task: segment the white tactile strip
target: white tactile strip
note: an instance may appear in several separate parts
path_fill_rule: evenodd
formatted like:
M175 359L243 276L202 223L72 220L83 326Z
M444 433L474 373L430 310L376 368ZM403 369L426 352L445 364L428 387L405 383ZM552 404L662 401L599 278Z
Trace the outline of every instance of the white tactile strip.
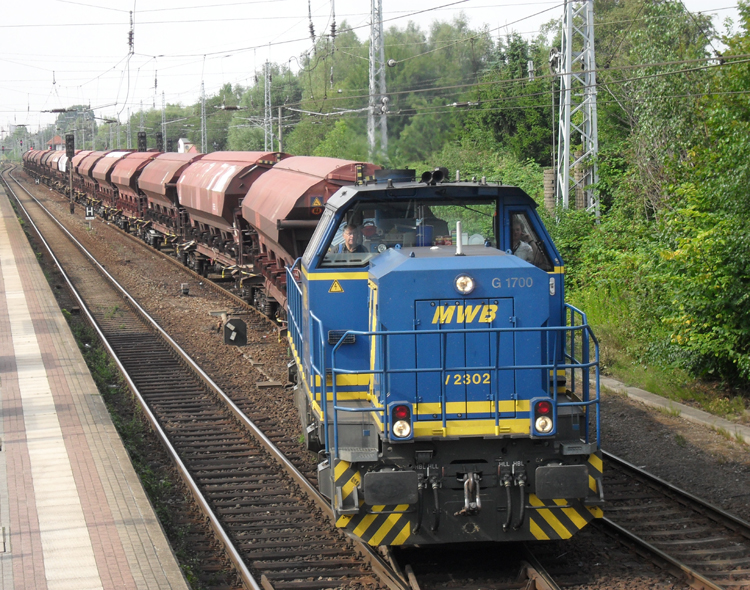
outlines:
M55 407L54 401L10 242L4 218L0 218L0 265L10 317L11 333L18 370L18 382L23 410L44 561L45 575L49 590L90 590L102 588L92 546Z

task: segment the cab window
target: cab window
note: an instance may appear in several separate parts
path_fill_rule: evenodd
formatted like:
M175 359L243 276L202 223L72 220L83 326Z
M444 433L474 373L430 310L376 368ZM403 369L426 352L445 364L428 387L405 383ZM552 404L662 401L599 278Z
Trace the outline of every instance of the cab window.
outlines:
M335 213L331 209L326 208L323 213L319 222L304 253L302 260L304 265L309 267L319 247L323 240L329 225Z
M510 249L512 254L532 264L545 271L552 271L553 267L543 242L538 235L525 212L511 212L510 217Z
M467 246L498 247L496 225L497 200L493 199L447 199L435 200L405 199L401 201L376 202L360 201L353 204L344 214L335 233L326 247L321 267L364 266L375 256L389 248L412 248L453 245L457 242L456 221L462 221L462 243Z

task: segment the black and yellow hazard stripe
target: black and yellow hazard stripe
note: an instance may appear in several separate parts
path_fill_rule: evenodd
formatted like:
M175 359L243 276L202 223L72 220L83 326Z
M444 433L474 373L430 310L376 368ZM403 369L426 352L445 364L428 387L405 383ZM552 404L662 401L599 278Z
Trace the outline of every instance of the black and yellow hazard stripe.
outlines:
M532 494L529 498L529 504L532 508L529 519L530 534L537 540L562 539L569 538L593 519L603 517L603 510L598 506L586 506L584 502L577 500L558 499L543 501ZM599 499L602 482L602 471L603 465L601 452L590 454L587 464L589 471L589 483L590 495Z
M589 472L589 487L593 494L599 496L599 486L601 485L603 474L603 462L601 452L597 452L590 455L587 464Z
M395 505L368 506L360 499L360 512L352 515L341 515L337 518L336 527L345 529L365 542L373 546L384 545L400 545L405 543L411 534L411 522L409 516L406 512L409 508L409 504ZM334 472L335 488L341 488L341 496L345 505L347 499L362 480L362 475L359 470L353 468L351 463L344 461L338 461Z
M585 526L596 516L593 512L601 509L584 507L578 501L572 502L565 499L541 500L532 493L529 497L529 505L533 508L529 509L529 531L532 537L537 540L568 539Z

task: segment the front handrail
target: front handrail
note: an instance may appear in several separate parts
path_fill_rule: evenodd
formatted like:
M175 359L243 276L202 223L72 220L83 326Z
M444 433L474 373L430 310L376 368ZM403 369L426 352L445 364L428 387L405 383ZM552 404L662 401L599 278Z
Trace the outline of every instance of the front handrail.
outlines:
M600 360L599 343L594 333L589 329L587 338L582 338L582 357L589 358L589 343L593 340L596 369L594 376L597 401L600 395L600 377L599 364ZM583 325L588 326L587 317L584 312L569 304L564 304L564 324L570 326ZM582 394L580 398L584 403L588 400L590 395L591 377L590 372L587 368L582 371L581 378ZM564 358L575 359L575 333L571 331L569 347L564 345L563 351ZM600 447L601 417L600 406L597 402L595 409L596 413L595 417L597 437L597 446ZM589 408L586 407L584 432L585 440L589 439L589 427L590 421ZM575 374L571 373L571 391L575 396L577 384ZM577 319L581 320L579 324L575 323Z
M447 428L448 416L446 398L445 375L449 372L491 371L493 375L492 399L495 427L500 425L500 371L542 370L550 372L551 378L547 382L548 393L558 407L583 407L585 419L583 436L585 443L590 441L590 411L594 408L597 449L601 443L599 343L588 324L585 313L566 303L564 309L564 325L553 327L470 328L451 330L426 330L378 331L347 330L330 351L330 391L328 385L327 349L322 320L309 311L306 334L310 347L309 386L314 400L320 404L323 417L324 443L326 451L333 460L339 456L338 435L338 412L377 412L383 416L383 427L387 432L390 427L386 404L357 408L339 405L337 383L337 375L354 374L380 375L379 392L388 391L391 376L401 374L441 373L440 399L442 427ZM395 336L423 336L440 335L440 367L414 367L394 369L389 367L388 340ZM503 334L536 333L554 334L550 341L552 362L526 365L500 363L500 339ZM448 366L446 337L468 333L494 335L496 356L490 365L465 366ZM361 336L376 344L382 368L343 369L337 366L337 353L348 336ZM302 342L304 333L302 288L292 271L300 264L298 259L291 267L287 267L288 313L289 333L298 355L303 355ZM578 401L559 402L557 394L557 371L570 371L571 383L570 390ZM329 438L329 391L331 398L333 441ZM592 370L594 374L594 393L592 398L591 385ZM577 394L579 377L581 382L581 395ZM590 359L592 342L594 359ZM558 356L559 345L563 349Z
M441 390L440 394L442 427L447 427L447 415L445 387L445 374L452 372L493 371L495 376L492 399L496 428L500 422L500 395L498 375L500 371L540 370L552 372L553 378L548 381L548 392L558 407L584 407L587 425L584 432L585 443L590 439L588 424L590 407L594 407L596 411L596 446L600 447L599 382L599 356L598 345L588 324L570 326L522 328L475 328L451 330L438 330L370 331L347 330L331 350L331 385L334 435L333 456L338 456L337 419L338 412L378 412L384 415L383 421L384 429L389 430L388 417L384 403L380 407L354 408L338 405L337 374L368 374L381 376L381 391L389 391L390 375L402 374L440 373ZM447 366L445 354L447 347L445 341L448 336L463 334L491 334L495 336L495 349L499 356L501 335L509 333L515 334L524 333L551 333L560 334L564 344L568 333L573 341L576 333L581 333L581 340L585 343L581 360L576 358L573 350L569 352L563 343L563 362L554 361L549 363L531 364L500 364L499 358L491 365L461 366ZM412 367L395 369L388 366L388 338L395 336L440 335L440 367ZM345 369L337 367L336 354L348 335L377 338L382 369ZM596 377L595 397L589 396L589 386L585 386L585 396L581 401L557 402L557 370L570 370L574 382L576 371L582 371L585 384L593 367ZM590 337L594 342L595 360L588 360L589 348L588 341ZM554 338L552 358L557 359L556 348L559 338ZM327 393L324 388L323 393L327 402ZM321 384L326 380L321 377Z
M309 386L312 393L313 400L319 400L322 408L324 429L325 445L328 449L328 417L326 383L326 352L322 322L314 313L310 312L307 333L307 340L310 344L310 382ZM286 268L287 280L287 328L297 355L300 360L303 353L302 345L304 328L303 315L303 295L302 290L294 271L299 265L301 259L297 258L292 266ZM298 370L303 371L305 367L301 366ZM300 378L304 377L303 373Z

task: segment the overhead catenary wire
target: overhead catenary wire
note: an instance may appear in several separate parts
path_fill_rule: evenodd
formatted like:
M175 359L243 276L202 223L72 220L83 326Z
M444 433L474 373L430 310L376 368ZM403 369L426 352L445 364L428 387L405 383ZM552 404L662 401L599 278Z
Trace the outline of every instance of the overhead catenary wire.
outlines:
M433 8L429 10L436 10L444 8L447 6L450 6L455 3L451 3ZM96 76L86 83L90 83L93 81L98 81L104 73L99 76ZM212 53L208 53L199 57L206 58L210 59L213 54ZM418 13L410 12L404 16L410 16ZM177 67L179 66L164 66L163 69ZM464 39L465 40L470 40L476 36L471 36ZM227 51L223 51L221 52L216 52L216 54L222 53L226 55ZM403 16L393 17L395 18L403 18ZM354 30L352 29L346 29L349 30ZM720 8L716 10L721 10ZM418 12L423 12L422 10ZM391 18L387 20L392 20ZM115 68L110 68L109 70Z
M416 15L461 3L467 2L469 0L458 0L439 6L424 10L408 13L404 15L392 18L386 20L394 20ZM135 54L134 50L128 54L126 65L123 72L123 77L127 79L126 102L130 94L130 73L129 69L131 56ZM201 56L205 62L205 58L221 54L225 54L229 52L224 51L222 52L206 53ZM283 43L290 43L299 40L289 40L273 44L269 42L268 46ZM245 48L238 50L239 52L254 49L261 46L256 46L251 48ZM100 74L91 80L97 80L104 74ZM200 21L205 23L205 18ZM4 26L0 24L0 29ZM135 12L135 1L134 8L133 12ZM121 109L119 114L123 113ZM143 24L150 24L148 23L140 23ZM198 57L194 55L191 57ZM119 98L119 90L118 95Z
M445 92L445 86L441 86L437 87L430 87L422 89L408 89L403 91L402 93L423 91L424 92ZM353 95L353 96L349 94L345 97L339 97L333 96L328 98L331 101L341 99L356 99L358 95ZM106 74L106 72L92 78L83 84L94 82L99 80L102 76ZM131 82L129 78L129 69L127 70L128 78L128 92L126 96L125 102L127 103L129 99L128 99L130 92L130 86ZM210 60L210 54L202 55L204 62L207 57L207 55ZM185 91L180 94L186 96L191 92L189 91ZM174 66L169 65L163 66L163 70L171 67L176 67ZM476 37L476 36L465 37L465 40L469 40ZM474 84L466 84L465 86L466 88L476 85ZM110 70L116 69L117 66L112 66L114 67L108 69L107 72L112 71ZM61 88L65 88L69 86L60 85ZM435 51L439 50L439 48L436 48L430 51ZM457 91L460 89L456 86L455 89ZM74 86L71 86L77 88L78 85ZM153 58L153 55L148 57ZM351 28L346 30L352 30ZM34 96L38 96L35 93ZM441 8L438 7L434 9ZM123 102L119 104L124 104ZM130 63L127 64L130 66ZM454 3L448 4L450 5Z
M721 67L728 67L734 65L750 62L750 54L726 55L721 62L709 57L628 65L609 69L605 73L642 69L649 69L668 66L692 64L709 61L713 63L691 68L685 68L651 73L618 80L608 80L607 84L622 84L640 81L644 79L695 72ZM513 79L501 80L492 80L469 84L459 84L420 89L407 89L391 92L391 96L405 95L448 90L463 91L469 88L474 88L492 85L501 87L516 84L528 84L528 78L522 77ZM495 100L516 100L524 98L532 98L536 96L546 96L547 91L521 94L511 96ZM335 96L328 99L329 104L337 101L368 97L367 93L341 98ZM284 106L293 107L303 105L305 101L290 103ZM537 76L537 80L555 77L551 75ZM136 107L136 103L132 103L128 106ZM493 100L483 100L485 104ZM605 83L600 81L598 85Z
M411 89L405 89L389 92L389 95L393 97L401 95L416 94L440 91L445 90L464 89L487 86L504 86L521 83L525 84L529 82L527 76L504 80L488 80L475 83L454 84L438 87ZM630 82L649 77L678 74L726 65L745 63L750 57L750 53L733 56L723 56L727 61L723 64L717 62L702 67L680 70L673 70L641 76L619 81L616 83ZM625 65L610 69L606 72L613 72L662 67L674 65L683 65L715 60L711 57L675 60L643 64ZM330 102L349 100L359 98L367 98L369 94L364 94L344 97L329 97ZM536 80L555 78L556 75L549 74L536 76ZM297 103L289 103L288 106L298 106L304 104L304 100ZM525 95L519 95L519 99ZM602 73L601 69L598 73Z

